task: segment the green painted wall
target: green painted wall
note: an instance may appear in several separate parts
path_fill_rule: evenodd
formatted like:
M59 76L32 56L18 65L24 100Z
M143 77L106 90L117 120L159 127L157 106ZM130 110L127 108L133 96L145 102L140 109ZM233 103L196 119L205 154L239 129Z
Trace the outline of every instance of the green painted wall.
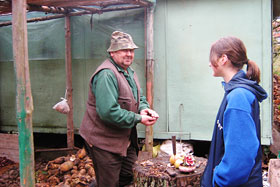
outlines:
M262 128L262 139L264 144L269 144L271 139L272 110L271 25L271 1L262 0L158 0L155 9L154 31L155 73L154 107L161 117L154 127L154 138L169 139L173 134L182 139L210 140L216 114L223 95L223 89L221 85L221 79L212 77L212 72L208 65L208 60L211 43L224 36L233 35L242 39L247 47L248 57L257 62L262 72L262 85L269 94L269 98L261 104ZM110 34L115 30L119 29L130 33L135 39L136 44L141 47L136 52L136 59L133 66L139 76L145 94L144 42L144 35L143 10L103 13L102 15L93 15L93 23L91 28L90 20L91 16L83 16L71 18L72 28L73 57L74 119L75 128L79 127L85 109L88 87L88 80L90 76L106 56L105 52L109 45ZM29 24L28 28L29 36L30 69L32 89L34 100L34 113L33 117L34 131L62 133L66 132L66 116L53 110L52 106L64 96L65 92L64 36L64 19ZM9 38L9 28L0 28L0 90L0 130L16 129L15 117L15 84L11 52L12 48ZM145 127L139 123L138 128L140 137L144 137Z

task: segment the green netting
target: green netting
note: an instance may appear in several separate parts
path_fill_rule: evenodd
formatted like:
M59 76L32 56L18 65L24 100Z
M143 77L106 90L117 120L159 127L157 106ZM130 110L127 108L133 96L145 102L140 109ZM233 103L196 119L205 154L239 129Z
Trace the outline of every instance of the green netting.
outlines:
M120 30L131 33L135 41L140 47L144 47L143 36L144 38L144 28L143 23L144 15L143 10L129 10L131 11L113 12L106 13L99 15L86 15L74 17L71 17L72 47L73 59L84 59L99 58L104 56L104 53L109 45L111 33L116 30ZM28 40L29 60L65 59L65 35L64 26L65 22L63 17L59 19L28 23ZM12 45L12 26L0 27L0 61L9 61L13 60ZM34 17L41 17L43 13L33 13L27 17L29 18ZM11 19L11 16L0 17L0 22L6 21ZM142 52L137 54L136 58L143 55L143 49Z
M87 96L89 78L99 64L105 59L107 55L106 51L109 46L110 38L111 33L116 30L120 30L131 34L135 42L140 48L136 50L135 59L133 66L136 70L143 85L145 84L144 41L144 12L142 8L137 10L133 10L114 12L110 12L99 15L87 15L71 17L72 58L74 121L75 128L79 127L84 113ZM65 19L59 19L28 23L28 46L31 86L34 103L33 122L33 128L34 132L48 132L57 133L66 132L66 116L52 109L53 105L60 101L60 97L64 97L66 86L65 59ZM17 130L15 101L16 95L16 87L13 64L12 33L11 26L0 27L0 131ZM8 17L0 17L0 22L9 20ZM30 17L39 17L42 15L33 13Z

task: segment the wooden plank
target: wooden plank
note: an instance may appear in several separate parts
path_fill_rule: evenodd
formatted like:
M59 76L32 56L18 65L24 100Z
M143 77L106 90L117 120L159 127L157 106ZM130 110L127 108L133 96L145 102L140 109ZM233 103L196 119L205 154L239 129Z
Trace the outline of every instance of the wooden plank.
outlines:
M0 148L5 148L9 149L7 148L14 149L18 149L18 135L16 134L8 134L0 133Z
M15 161L13 162L19 163L19 152L18 135L16 134L8 134L0 133L0 140L1 138L0 145L0 157L5 157L10 160Z
M16 163L19 163L19 152L18 150L6 149L1 149L0 147L0 157L5 157L10 160Z

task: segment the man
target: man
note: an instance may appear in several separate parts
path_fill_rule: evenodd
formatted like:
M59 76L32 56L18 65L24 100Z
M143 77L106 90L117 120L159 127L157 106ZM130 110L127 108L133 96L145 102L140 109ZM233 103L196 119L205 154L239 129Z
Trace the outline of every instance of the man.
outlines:
M99 187L129 186L133 181L133 173L132 168L137 158L138 149L137 138L136 124L140 122L147 126L153 125L157 120L159 116L155 111L151 110L145 96L141 95L139 82L136 74L130 66L134 59L134 51L137 47L129 34L118 31L114 31L111 36L111 43L108 51L110 58L105 60L97 69L90 79L88 99L86 110L80 129L80 133L86 143L89 154L92 158L96 175L96 182Z

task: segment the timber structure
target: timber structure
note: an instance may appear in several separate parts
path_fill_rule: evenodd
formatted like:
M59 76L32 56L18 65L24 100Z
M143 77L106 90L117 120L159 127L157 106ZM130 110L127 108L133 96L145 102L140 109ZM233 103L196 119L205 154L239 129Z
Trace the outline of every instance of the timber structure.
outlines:
M72 100L73 96L72 79L72 66L70 16L79 16L89 14L102 14L106 12L143 8L145 11L145 44L146 76L146 91L147 99L151 107L153 106L153 74L154 70L153 37L153 14L156 0L67 0L24 0L20 1L16 0L0 0L0 16L9 15L13 16L11 21L0 22L0 27L12 25L13 35L13 45L14 67L16 78L16 116L18 128L19 152L20 178L21 186L35 186L34 157L33 132L32 121L33 103L29 70L28 46L27 31L27 23L60 18L65 18L65 60L66 82L66 97L71 111L67 114L67 148L62 148L62 150L74 150L73 104ZM153 140L153 129L149 126L146 130L146 147L148 152L152 152ZM46 16L28 19L26 14L33 11L44 12ZM38 151L58 151L58 149L49 149L47 150L35 150Z

